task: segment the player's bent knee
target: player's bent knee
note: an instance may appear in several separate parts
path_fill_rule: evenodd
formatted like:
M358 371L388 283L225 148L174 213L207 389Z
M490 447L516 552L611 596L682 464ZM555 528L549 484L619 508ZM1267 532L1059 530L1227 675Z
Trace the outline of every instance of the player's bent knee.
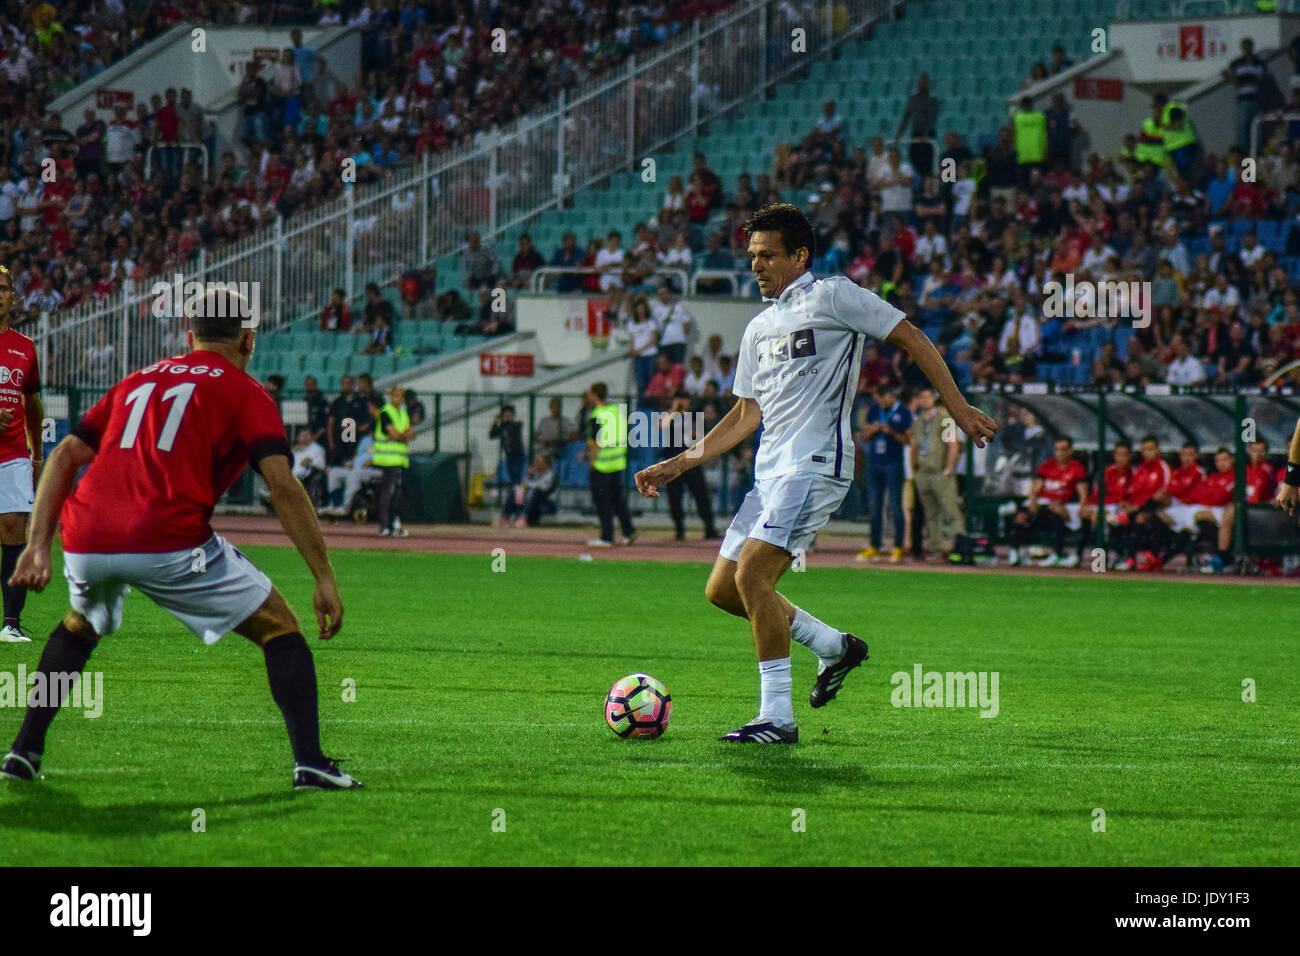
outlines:
M275 637L300 631L296 617L278 590L273 588L271 592L261 606L235 629L235 633L247 638L260 646Z
M93 643L98 643L99 636L87 619L76 610L69 610L61 622L63 627L75 637Z

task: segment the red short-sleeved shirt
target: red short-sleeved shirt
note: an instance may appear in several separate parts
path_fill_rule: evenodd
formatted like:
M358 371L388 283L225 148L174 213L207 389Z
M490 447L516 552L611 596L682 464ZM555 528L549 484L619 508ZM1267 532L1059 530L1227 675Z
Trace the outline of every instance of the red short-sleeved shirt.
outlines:
M1141 461L1133 471L1133 476L1126 499L1132 504L1139 507L1143 506L1154 496L1165 490L1171 478L1171 468L1161 457L1151 462Z
M1106 504L1116 504L1124 500L1128 493L1133 477L1133 471L1130 467L1121 472L1117 466L1112 464L1106 467L1104 477L1106 489ZM1086 502L1095 505L1097 501L1097 490L1095 486L1089 493Z
M1267 462L1262 462L1258 465L1248 464L1246 470L1246 497L1248 503L1268 503L1276 492L1276 478L1273 466Z
M40 391L40 377L37 356L33 340L11 328L0 334L0 408L10 408L14 414L7 425L0 428L0 463L29 457L31 453L27 443L23 397Z
M97 454L61 513L64 550L79 553L153 553L175 551L202 545L212 534L210 520L215 504L249 463L255 467L266 455L291 454L277 406L258 382L216 352L205 350L167 359L133 374L117 384L81 421L73 433L95 449Z
M1063 467L1053 458L1041 463L1036 472L1037 476L1044 481L1038 496L1039 501L1066 504L1076 499L1078 482L1085 480L1087 476L1086 469L1077 459L1071 458Z
M1235 487L1235 471L1231 469L1226 472L1215 471L1209 475L1196 491L1195 500L1191 503L1208 506L1224 506L1231 503Z
M1204 471L1198 463L1190 466L1181 466L1173 471L1170 478L1167 490L1171 498L1181 503L1194 503L1194 496L1199 485L1205 480L1206 476Z

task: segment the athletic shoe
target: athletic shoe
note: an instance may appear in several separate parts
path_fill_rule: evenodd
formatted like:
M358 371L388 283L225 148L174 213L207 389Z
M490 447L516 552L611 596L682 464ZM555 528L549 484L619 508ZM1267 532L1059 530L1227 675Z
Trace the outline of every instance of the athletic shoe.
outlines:
M1079 565L1080 561L1079 555L1076 553L1072 553L1065 558L1060 562L1059 566L1065 568L1075 568Z
M867 547L858 553L855 560L862 561L872 560L880 556L880 552L875 547Z
M596 539L591 539L587 541L587 547L613 547L613 542L598 538Z
M1146 549L1139 557L1135 568L1140 571L1153 572L1158 572L1163 570L1163 562L1152 552Z
M899 548L892 548L889 559L891 563L897 563L901 562L903 555L903 549Z
M1010 547L1008 550L1008 562L1010 566L1020 566L1021 558L1018 549L1015 547Z
M295 766L293 780L293 789L313 789L338 790L362 788L362 784L338 767L338 760L326 758L326 764L322 766L300 765Z
M1202 574L1224 574L1224 564L1220 556L1214 555L1200 569Z
M1130 557L1117 562L1112 570L1121 571L1133 571L1136 567L1136 563L1134 558Z
M718 738L719 742L773 744L778 743L795 744L798 739L797 727L786 730L761 717L747 723L744 727Z
M621 543L624 545L631 545L635 543L638 537L637 531L632 533L632 534L625 538L621 539Z
M813 708L822 707L836 696L848 672L857 667L868 659L868 647L866 643L850 634L845 634L845 650L842 659L833 665L820 668L815 685L810 695L810 703Z
M39 776L41 759L41 755L24 752L11 751L5 755L0 767L0 778L17 781L34 781Z
M399 526L392 529L390 535L397 538L404 538L409 537L409 530Z
M390 528L385 527L379 529L379 535L385 537L392 536L392 532Z
M1051 568L1059 566L1062 560L1057 554L1053 553L1045 558L1037 562L1037 567L1044 568Z
M0 630L0 643L18 643L31 642L31 638L24 633L19 624L5 624Z

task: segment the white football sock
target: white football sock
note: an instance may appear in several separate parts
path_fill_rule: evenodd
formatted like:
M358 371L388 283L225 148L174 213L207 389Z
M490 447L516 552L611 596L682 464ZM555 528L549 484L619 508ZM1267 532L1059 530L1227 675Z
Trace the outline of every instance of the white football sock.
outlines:
M792 729L795 725L792 701L792 682L790 657L759 662L761 697L759 718L770 721L784 729Z
M791 636L793 640L806 646L817 655L823 667L830 666L838 662L844 655L847 644L844 634L838 630L829 626L796 606L793 620L790 626Z

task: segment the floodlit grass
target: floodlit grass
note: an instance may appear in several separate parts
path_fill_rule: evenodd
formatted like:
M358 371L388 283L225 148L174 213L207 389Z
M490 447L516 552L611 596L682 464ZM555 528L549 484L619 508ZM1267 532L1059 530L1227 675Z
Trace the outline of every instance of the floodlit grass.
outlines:
M293 794L287 738L256 647L232 635L210 649L140 595L129 597L124 631L103 641L88 668L104 672L104 714L95 720L67 710L53 724L40 783L0 786L0 828L7 865L580 864L892 864L1231 865L1300 863L1300 812L1295 801L1300 675L1291 589L1213 584L815 568L785 577L785 594L811 612L868 640L872 660L850 676L838 700L819 712L806 705L817 662L803 647L793 650L798 747L739 747L715 742L757 712L757 671L746 625L709 606L702 594L707 565L509 558L506 573L491 573L491 558L341 550L333 554L346 607L344 632L329 644L315 640L325 749L367 785L361 792ZM664 681L674 698L673 726L660 741L618 740L602 723L603 694L616 679L641 669ZM895 708L891 675L925 671L999 672L998 716L982 719L977 708ZM292 549L247 548L302 614L310 609L311 579ZM33 635L47 635L66 605L66 590L58 583L29 601L24 620ZM0 670L36 667L44 636L31 645L0 645ZM2 710L4 744L13 738L22 710ZM1257 682L1257 703L1241 700L1246 677ZM1105 810L1106 832L1094 832L1094 808ZM207 831L194 833L195 810L202 810ZM343 700L348 679L355 681L355 703Z

